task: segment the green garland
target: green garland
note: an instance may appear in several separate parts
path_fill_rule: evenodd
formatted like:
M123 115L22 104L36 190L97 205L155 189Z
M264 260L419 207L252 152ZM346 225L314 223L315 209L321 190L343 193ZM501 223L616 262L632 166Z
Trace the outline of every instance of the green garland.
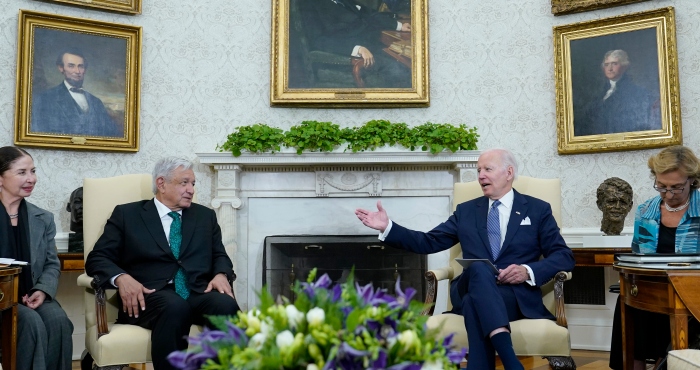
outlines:
M412 151L418 149L436 154L446 149L455 152L459 150L476 150L479 136L475 127L469 128L464 124L456 125L427 123L410 128L404 123L393 123L387 120L372 120L359 127L341 129L338 125L330 122L304 121L286 131L259 123L253 125L237 127L233 133L229 134L226 141L216 147L220 152L228 151L238 158L244 150L252 153L279 152L282 146L296 149L297 154L307 151L331 152L345 143L351 152L372 151L380 147L400 145Z

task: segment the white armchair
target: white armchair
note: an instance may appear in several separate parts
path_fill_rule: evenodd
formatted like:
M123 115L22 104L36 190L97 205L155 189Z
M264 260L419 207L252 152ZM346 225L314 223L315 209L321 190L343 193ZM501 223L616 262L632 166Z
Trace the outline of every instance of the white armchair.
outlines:
M552 281L542 287L543 303L556 318L556 322L545 319L525 319L511 322L513 347L517 356L542 356L547 358L552 369L575 369L576 367L571 355L570 337L565 316L563 296L563 281L571 279L571 273L562 271L558 273ZM512 186L521 193L539 198L550 203L555 220L561 225L561 187L559 179L539 179L523 176L519 176ZM462 273L462 267L454 259L462 257L461 247L458 243L450 249L450 265L439 269L430 270L426 273L427 285L426 303L432 305L424 314L432 315L438 287L438 282L444 280L450 281ZM427 323L429 328L441 328L440 334L443 337L455 331L454 343L461 347L469 347L463 316L450 313L444 313L431 316ZM454 207L463 202L483 195L480 185L476 181L465 183L455 183L453 201ZM453 307L448 299L448 310Z
M150 341L151 331L134 325L122 324L115 324L118 312L118 295L115 290L106 291L93 286L91 277L83 274L78 277L78 286L85 288L84 299L86 327L85 342L86 350L81 361L81 370L92 370L93 362L97 369L121 370L125 366L132 364L141 364L145 370L145 363L151 362L151 348ZM152 183L152 176L147 174L133 174L107 178L85 179L83 183L84 253L85 259L104 230L106 222L116 205L153 198ZM194 335L200 332L200 327L193 326L190 334Z

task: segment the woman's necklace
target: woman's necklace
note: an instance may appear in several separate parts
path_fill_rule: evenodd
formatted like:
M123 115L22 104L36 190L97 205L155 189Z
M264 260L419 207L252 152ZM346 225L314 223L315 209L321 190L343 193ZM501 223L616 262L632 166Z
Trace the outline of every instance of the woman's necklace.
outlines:
M664 201L664 205L667 211L672 212L676 212L680 211L684 209L688 206L690 201L690 196L684 205L680 206L675 208L671 207L665 202Z
M9 214L10 219L13 219L18 218L18 213L14 214Z

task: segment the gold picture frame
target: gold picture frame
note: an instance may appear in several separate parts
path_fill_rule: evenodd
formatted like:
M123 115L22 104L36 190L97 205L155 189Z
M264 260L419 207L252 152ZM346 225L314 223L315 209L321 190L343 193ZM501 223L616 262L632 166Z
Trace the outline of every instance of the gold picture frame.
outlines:
M100 9L110 11L132 14L141 14L142 9L141 0L41 0L39 1L58 3L83 7Z
M653 148L681 144L682 140L674 8L669 7L638 13L554 27L556 106L558 149L559 154L586 153Z
M397 7L391 10L384 2L372 0L339 0L313 1L299 0L272 0L271 90L270 95L271 106L326 107L429 107L428 24L428 0L405 0L391 1ZM356 7L358 14L364 12L372 15L373 19L365 18L369 22L381 22L383 31L358 31L358 26L353 25L351 30L329 31L331 25L341 24L342 12L349 12ZM367 68L364 62L371 58L353 57L353 52L361 51L364 42L375 63ZM398 31L406 22L410 24L410 32ZM363 39L351 37L350 33L362 35Z
M19 16L14 143L19 146L46 147L50 148L126 152L137 152L139 148L140 76L142 32L141 27L21 10Z
M555 16L588 11L636 3L649 0L551 0L551 11Z

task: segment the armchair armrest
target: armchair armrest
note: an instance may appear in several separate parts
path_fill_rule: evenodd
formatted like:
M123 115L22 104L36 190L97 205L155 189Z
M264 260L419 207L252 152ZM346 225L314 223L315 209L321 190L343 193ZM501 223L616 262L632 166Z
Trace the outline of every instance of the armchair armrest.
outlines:
M439 269L429 270L424 274L427 282L426 290L425 307L421 314L426 315L432 315L434 311L434 307L437 294L438 281L445 280L450 280L454 278L454 269L451 267L444 267Z
M107 321L106 304L106 295L104 289L96 285L93 278L84 273L77 278L77 285L93 291L95 298L95 310L98 338L109 333L109 329Z
M555 276L554 291L555 303L556 307L555 310L555 314L557 325L564 327L568 327L565 310L564 301L564 282L572 278L572 272L560 271Z

